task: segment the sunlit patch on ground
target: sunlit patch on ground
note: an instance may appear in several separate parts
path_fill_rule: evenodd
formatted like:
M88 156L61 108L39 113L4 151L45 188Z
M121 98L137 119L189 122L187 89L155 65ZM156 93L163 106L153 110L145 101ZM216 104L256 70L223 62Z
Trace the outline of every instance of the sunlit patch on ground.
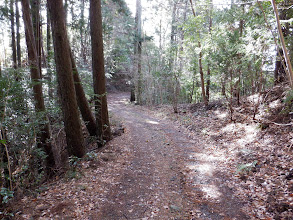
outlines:
M227 114L229 113L225 112L222 111L217 110L214 112L216 116L220 119L223 119L227 117L229 115Z
M157 125L158 124L160 123L155 121L150 120L146 120L146 123L153 124Z
M200 173L201 175L205 175L212 176L213 172L214 169L212 165L207 163L202 163L204 164L198 164L196 168L196 171Z
M240 138L237 138L237 140L238 144L243 145L253 142L255 139L259 130L257 126L253 124L249 125L244 124L240 123L230 123L221 129L221 132L231 133L231 134L235 133L239 133L241 134Z
M221 191L220 193L218 187L214 185L202 185L201 189L204 193L206 198L209 199L217 199L221 197L222 195Z

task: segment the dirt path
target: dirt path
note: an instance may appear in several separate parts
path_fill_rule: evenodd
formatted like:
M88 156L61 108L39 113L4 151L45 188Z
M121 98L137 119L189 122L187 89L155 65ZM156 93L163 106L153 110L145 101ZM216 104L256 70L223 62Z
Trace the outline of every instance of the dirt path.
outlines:
M227 180L220 171L217 170L217 163L216 158L211 158L210 152L205 152L205 146L200 137L189 137L186 129L178 127L171 122L167 120L152 116L144 111L140 107L127 104L128 96L119 96L110 96L110 111L123 119L131 147L132 154L129 161L129 165L121 174L121 181L109 194L110 201L104 205L102 211L99 215L101 219L143 219L143 218L158 219L248 219L241 211L241 202L234 198L233 193L225 183Z
M16 219L74 219L111 219L115 220L122 219L249 219L241 210L243 203L234 196L233 190L228 187L229 180L223 171L218 169L220 161L225 159L225 155L215 155L212 146L208 146L201 140L201 136L196 134L191 137L189 132L184 128L176 125L172 122L154 115L142 107L127 103L128 95L124 94L109 95L110 112L122 120L125 127L125 134L115 139L109 143L109 147L99 154L98 162L91 161L83 163L83 177L79 179L74 179L68 182L53 182L45 192L39 194L36 198L26 197L21 200L22 208L16 211Z

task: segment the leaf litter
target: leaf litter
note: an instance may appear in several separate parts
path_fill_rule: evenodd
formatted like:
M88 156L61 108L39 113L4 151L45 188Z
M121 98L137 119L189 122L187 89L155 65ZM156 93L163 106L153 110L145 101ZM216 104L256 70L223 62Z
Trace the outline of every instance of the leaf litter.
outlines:
M114 139L102 151L98 153L90 160L82 160L79 165L78 170L80 177L71 179L57 178L46 185L47 190L35 196L25 196L19 202L15 203L13 208L16 219L28 219L32 218L43 219L292 219L293 195L292 144L292 132L291 127L281 127L275 124L271 124L264 130L256 122L251 119L251 106L240 106L236 114L237 122L230 122L228 114L222 104L207 111L201 106L181 105L179 114L173 114L170 106L159 106L151 109L127 104L125 94L115 94L109 97L112 104L112 112L124 120L125 134Z

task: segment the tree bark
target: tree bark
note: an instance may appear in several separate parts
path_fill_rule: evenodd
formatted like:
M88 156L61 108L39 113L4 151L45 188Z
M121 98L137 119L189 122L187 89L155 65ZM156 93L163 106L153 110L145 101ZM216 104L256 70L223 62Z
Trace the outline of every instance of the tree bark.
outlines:
M51 63L52 57L51 39L51 31L50 16L48 6L47 4L47 45L46 43L47 49L47 57L46 55L47 61L46 60L47 66L47 70L48 88L48 94L50 99L52 100L53 98L54 90L52 84L53 76Z
M84 30L85 22L84 13L85 3L84 1L86 0L81 0L80 3L81 15L79 16L81 16L79 25L80 37L81 54L81 57L83 61L83 64L86 64L87 62L86 52L84 36Z
M211 73L210 68L210 64L208 60L207 74L207 78L206 91L206 98L208 103L210 100L210 84L211 80L210 77ZM209 0L210 7L212 7L208 10L209 16L209 34L211 38L212 34L211 36L212 26L212 10L213 12L212 0Z
M103 147L105 139L107 141L111 139L111 133L109 120L108 113L107 101L106 90L106 82L104 66L104 53L103 48L102 25L101 0L90 0L90 31L91 35L92 57L93 80L94 92L96 97L95 98L96 121L98 140L98 145Z
M66 29L65 20L65 13L63 4L63 0L48 0L48 5L49 9L52 28L54 48L55 54L55 60L57 72L57 79L60 91L60 98L63 112L65 131L66 135L67 147L69 155L73 155L79 157L83 157L85 153L85 147L84 138L82 132L78 109L73 77L72 64L70 54L70 49L69 42Z
M130 98L130 102L135 102L135 87L132 83L131 85L131 89L130 87L131 93Z
M91 110L83 88L82 85L77 69L75 61L71 51L70 56L71 54L71 60L72 64L73 74L75 89L77 99L77 103L83 119L87 128L88 131L91 136L96 136L97 128L94 116Z
M10 0L10 14L11 30L11 41L12 51L13 67L15 69L17 69L17 55L16 44L15 33L15 29L14 25L15 27L14 14L14 0ZM18 78L16 75L16 79L18 82Z
M178 105L179 81L178 76L177 76L175 71L174 70L174 60L177 59L177 51L178 49L176 40L176 36L177 28L176 21L177 3L179 2L175 1L173 6L172 15L170 42L171 46L171 51L169 63L169 69L171 74L173 75L172 78L174 78L175 82L174 83L174 88L172 85L172 101L173 109L174 113L178 113Z
M275 0L271 0L273 7L276 19L279 35L283 51L286 64L288 71L288 76L289 82L292 88L293 88L293 72L291 63L285 43L285 42L282 30L282 25L281 27L279 16L276 5Z
M41 43L41 31L40 12L40 0L31 0L31 6L32 18L34 34L36 49L39 64L38 65L41 78L42 78L42 62Z
M22 6L23 17L25 28L26 41L30 66L31 75L31 79L33 83L33 88L35 103L35 108L36 112L40 112L44 113L45 109L44 100L42 90L42 86L39 69L38 64L39 64L38 59L33 31L32 21L30 13L29 0L21 0ZM43 147L47 155L48 155L47 160L47 169L49 174L51 173L52 169L55 165L55 161L51 143L47 141L50 139L50 129L48 121L46 116L44 116L44 120L46 121L45 126L41 127L41 131L38 135L38 138L40 141L39 147Z
M205 87L203 71L202 64L202 52L200 52L199 55L199 67L200 75L201 83L202 95L203 101L206 107L208 104L208 103L205 92ZM202 43L198 42L198 45L201 50L201 44Z
M136 31L136 36L135 51L135 55L137 70L137 78L136 89L137 93L136 98L138 104L141 105L142 103L142 63L141 65L142 59L142 34L141 17L142 11L141 0L136 0L136 15L135 19Z
M199 57L199 61L198 59L199 65L199 67L201 82L202 96L204 104L206 105L204 106L208 106L208 101L206 97L205 89L204 76L202 65L202 53L200 50ZM190 2L192 10L194 17L196 16L195 9L194 11L192 0L190 0ZM201 44L199 40L198 42L198 46L201 50Z
M208 103L210 100L210 66L208 63L207 72L207 77L206 92L206 97Z
M18 4L19 0L15 0L15 4L16 18L16 33L17 49L17 60L18 64L17 62L18 67L21 67L21 54L20 37L20 26L19 17L20 19Z
M67 26L67 22L68 10L68 0L65 0L64 3L65 17L65 23Z

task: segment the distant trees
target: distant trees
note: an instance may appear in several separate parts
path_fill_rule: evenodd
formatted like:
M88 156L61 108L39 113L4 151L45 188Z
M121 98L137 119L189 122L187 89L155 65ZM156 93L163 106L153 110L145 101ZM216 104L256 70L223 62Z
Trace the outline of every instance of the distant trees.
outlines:
M144 95L141 103L173 103L174 112L176 112L176 103L191 101L196 102L201 101L207 106L209 101L223 96L228 102L240 101L241 96L259 92L271 86L273 81L289 80L285 74L286 67L281 63L285 63L281 50L277 52L277 62L271 63L276 58L271 52L275 46L273 35L265 21L266 16L268 21L274 19L272 6L269 2L249 3L245 1L238 0L222 6L213 6L213 2L209 0L186 1L182 0L172 0L168 2L169 7L164 7L160 1L153 3L156 16L158 44L146 43L142 52L142 80L146 84L142 86ZM283 27L282 31L285 37L285 42L292 56L292 37L288 30L289 20L293 15L286 10L291 3L281 2L279 6L279 12L282 16ZM165 23L160 22L160 17L164 14L169 14L165 19ZM276 25L272 22L274 33L276 33ZM160 58L155 56L160 53ZM187 2L189 7L185 9ZM272 70L275 63L275 71ZM149 54L156 54L154 57Z

